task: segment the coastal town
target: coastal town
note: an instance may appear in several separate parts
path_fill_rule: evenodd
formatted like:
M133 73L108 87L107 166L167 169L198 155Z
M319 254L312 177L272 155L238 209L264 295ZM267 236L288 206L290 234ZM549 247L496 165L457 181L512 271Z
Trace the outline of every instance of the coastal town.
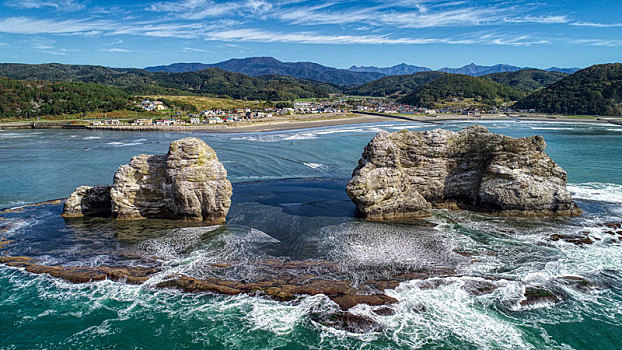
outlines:
M440 114L451 114L477 117L487 114L491 115L501 113L515 112L526 113L535 112L531 110L514 111L508 108L499 108L493 107L485 110L475 107L449 107L433 109L401 104L393 100L373 97L357 98L344 97L328 99L318 99L310 101L296 101L285 106L256 108L244 108L222 109L218 108L200 111L196 113L186 113L167 105L163 101L145 99L135 104L142 112L140 117L130 118L108 118L94 119L87 121L93 126L118 126L122 125L131 126L161 126L202 125L222 126L234 123L255 121L273 117L297 115L321 115L351 113L391 116L419 116L434 117ZM159 113L153 117L149 116L149 112L165 112L170 111L166 117Z

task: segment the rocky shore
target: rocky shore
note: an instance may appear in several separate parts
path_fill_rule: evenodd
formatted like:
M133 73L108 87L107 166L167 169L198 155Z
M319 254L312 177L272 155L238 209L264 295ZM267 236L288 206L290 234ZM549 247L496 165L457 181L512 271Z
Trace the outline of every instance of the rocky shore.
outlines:
M514 138L490 133L485 127L474 125L457 132L438 129L421 132L411 132L407 130L391 133L380 131L365 148L361 160L345 190L357 206L363 217L369 220L390 220L409 219L430 216L432 208L457 208L481 211L507 216L577 216L581 212L571 198L570 193L566 188L566 172L545 153L546 144L541 136Z

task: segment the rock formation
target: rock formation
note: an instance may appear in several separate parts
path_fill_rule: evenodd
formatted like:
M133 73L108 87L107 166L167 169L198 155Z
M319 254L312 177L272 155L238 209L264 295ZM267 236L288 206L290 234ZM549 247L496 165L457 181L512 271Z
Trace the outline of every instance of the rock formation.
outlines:
M560 167L544 152L546 145L541 136L514 138L490 133L484 126L472 126L456 132L439 129L421 132L411 132L407 130L391 133L380 131L365 148L361 160L345 190L367 220L387 220L406 219L429 216L432 208L464 208L511 216L578 215L580 212L566 188L566 172Z
M164 218L215 223L224 223L231 203L232 188L225 169L218 159L214 150L198 138L184 138L171 143L169 151L166 155L139 155L132 158L129 164L121 166L114 176L113 186L109 190L108 204L112 216L119 219ZM86 192L80 186L67 201L63 215L68 216L81 216L71 214L79 211L66 209L76 207L75 202L84 202ZM83 211L83 215L89 214Z
M67 217L96 216L94 215L109 216L111 212L111 201L110 192L111 186L106 185L92 186L82 186L77 188L65 201L62 216Z

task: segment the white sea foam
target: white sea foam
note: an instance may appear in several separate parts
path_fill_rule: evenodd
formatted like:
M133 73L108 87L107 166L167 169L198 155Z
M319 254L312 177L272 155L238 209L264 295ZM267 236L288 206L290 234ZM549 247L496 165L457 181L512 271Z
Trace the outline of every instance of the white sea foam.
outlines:
M568 184L568 188L572 194L573 199L613 203L622 203L622 185L618 184L605 183L591 182L592 183L572 184Z
M144 144L141 142L109 142L106 144L118 147L132 146Z
M568 130L576 130L576 128L572 128L556 127L531 127L532 130Z
M305 132L303 133L298 133L284 137L282 140L286 141L293 140L304 140L313 139L317 138L317 134L312 132Z
M300 298L300 302L296 304L286 303L281 303L269 300L258 298L246 301L251 302L252 308L248 316L253 323L255 329L266 330L278 335L283 335L291 332L299 323L303 321L313 309L321 308L328 312L328 309L336 309L336 307L331 307L327 297L323 295L314 295Z
M88 136L83 138L85 140L101 139L101 137L97 136Z
M318 129L312 129L296 132L284 132L255 135L243 135L231 137L231 140L239 141L262 142L275 142L288 141L309 140L316 139L320 136L324 136L333 134L352 133L350 134L361 133L376 133L389 126L381 125L361 125L356 127L350 126L343 126ZM401 129L404 127L398 127Z
M33 134L31 133L25 133L6 132L2 132L4 133L0 133L0 138L4 139L8 139L25 138L29 137Z
M480 349L503 348L530 348L529 344L525 343L521 330L495 313L488 311L482 303L487 297L475 297L467 293L462 287L470 278L449 278L437 288L421 288L419 281L413 281L402 283L394 290L385 291L389 296L399 299L399 303L393 306L396 312L395 316L385 317L379 317L371 313L366 313L367 317L371 317L382 323L392 339L401 346L417 348L450 338L458 339L463 344L471 344ZM353 311L365 310L366 306L357 306Z
M319 163L308 163L304 162L306 163L302 163L306 166L310 168L315 169L319 168L323 166L323 164Z

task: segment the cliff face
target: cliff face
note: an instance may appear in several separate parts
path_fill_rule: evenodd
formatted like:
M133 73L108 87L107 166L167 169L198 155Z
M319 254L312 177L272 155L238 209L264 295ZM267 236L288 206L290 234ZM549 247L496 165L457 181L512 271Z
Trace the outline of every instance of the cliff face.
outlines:
M392 133L381 131L366 146L358 166L346 187L346 192L358 207L362 215L369 220L394 220L430 216L432 207L474 209L503 215L532 216L563 215L578 215L580 211L572 200L566 188L566 173L544 152L546 145L542 137L514 138L493 134L481 126L472 126L456 132L439 129L422 132L412 132L405 130Z
M220 223L225 221L226 215L231 204L232 187L227 178L226 170L219 161L214 150L198 138L186 138L172 142L167 155L139 155L132 158L129 164L121 166L115 175L111 192L113 216L120 219L147 218L156 217Z
M129 164L121 166L114 176L113 187L97 186L98 191L85 187L80 187L66 201L63 217L90 215L93 210L87 208L107 208L108 214L118 219L163 218L220 223L224 223L231 203L232 187L227 178L227 172L218 159L214 150L198 138L184 138L171 143L169 151L166 155L139 155L132 158Z

